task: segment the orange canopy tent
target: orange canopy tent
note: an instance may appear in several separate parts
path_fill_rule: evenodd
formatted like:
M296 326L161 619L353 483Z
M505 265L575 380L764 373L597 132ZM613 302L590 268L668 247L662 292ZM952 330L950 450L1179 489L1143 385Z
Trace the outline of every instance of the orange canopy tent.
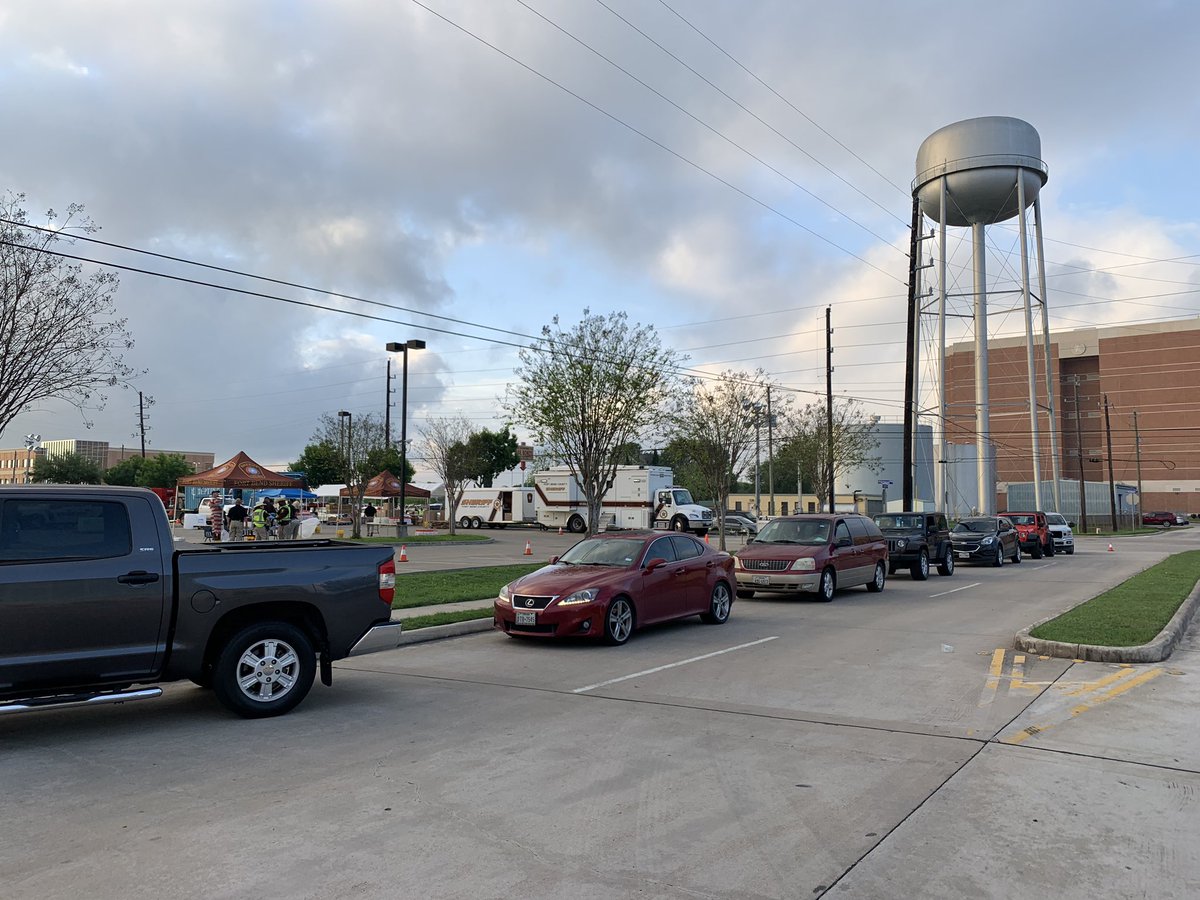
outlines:
M369 480L365 486L363 496L371 498L384 498L399 497L401 492L401 481L389 471L385 470ZM405 499L427 499L431 496L429 491L411 484L404 486ZM339 493L343 497L352 497L354 492L349 487L341 489Z
M253 490L275 488L294 488L303 486L300 479L278 474L258 464L243 451L213 469L179 479L177 483L178 487L208 487L225 489L240 488Z

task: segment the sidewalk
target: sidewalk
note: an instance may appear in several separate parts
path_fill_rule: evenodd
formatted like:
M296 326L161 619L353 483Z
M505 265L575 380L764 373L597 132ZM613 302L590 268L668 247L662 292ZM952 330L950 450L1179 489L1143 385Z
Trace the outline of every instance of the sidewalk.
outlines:
M402 609L393 609L391 616L392 621L400 621L411 618L444 612L454 612L462 610L483 609L491 609L495 598L440 604Z

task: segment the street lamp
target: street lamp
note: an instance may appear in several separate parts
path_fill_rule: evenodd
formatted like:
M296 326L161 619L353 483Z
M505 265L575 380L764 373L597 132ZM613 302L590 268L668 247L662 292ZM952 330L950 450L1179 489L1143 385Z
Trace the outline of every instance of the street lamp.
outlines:
M388 352L399 352L403 354L401 398L401 436L400 509L399 521L397 525L397 537L404 537L407 533L405 521L406 513L407 461L407 438L406 434L407 420L407 354L409 350L425 349L426 341L417 339L411 339L405 342L390 342L385 345Z
M853 489L852 496L852 500L855 513L859 512L859 496L863 493L861 489Z
M351 478L352 458L351 447L352 449L352 413L345 410L339 410L337 414L339 418L339 430L343 419L347 421L347 436L343 456L345 467L343 471L343 476L346 480L347 491L349 490ZM340 517L341 511L340 499L339 501L338 512Z

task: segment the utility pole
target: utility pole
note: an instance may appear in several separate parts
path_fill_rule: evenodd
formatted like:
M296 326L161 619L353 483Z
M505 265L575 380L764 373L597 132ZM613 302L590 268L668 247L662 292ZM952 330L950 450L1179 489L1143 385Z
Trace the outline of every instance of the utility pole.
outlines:
M832 377L833 369L832 362L833 348L832 344L831 307L827 306L826 311L827 365L826 363L827 425L828 506L827 512L833 512L835 507L834 437L833 432Z
M902 462L902 487L904 510L914 509L913 464L913 443L915 431L916 387L916 362L914 352L918 345L916 336L919 328L919 298L918 279L921 246L920 242L921 214L918 196L914 190L912 201L912 218L910 233L907 327L906 332L906 352L904 412Z
M1113 461L1113 457L1108 396L1104 394L1105 427L1106 431L1111 513L1114 531L1118 530L1117 510Z
M138 391L139 401L139 426L141 445L141 457L146 458L145 425L143 391Z
M1074 411L1075 424L1076 428L1078 473L1080 508L1080 527L1084 533L1087 529L1086 485L1084 472L1080 406L1079 393L1079 376L1072 376Z
M1138 419L1138 410L1133 410L1133 419L1135 435L1135 454L1137 470L1138 507L1139 513L1143 509L1142 504L1142 485L1141 452L1140 435ZM1140 522L1135 522L1134 527L1140 524Z
M773 475L773 417L771 401L771 387L769 383L766 388L766 401L768 432L768 477L770 497L769 502L769 515L774 516L776 512L775 505L775 495Z

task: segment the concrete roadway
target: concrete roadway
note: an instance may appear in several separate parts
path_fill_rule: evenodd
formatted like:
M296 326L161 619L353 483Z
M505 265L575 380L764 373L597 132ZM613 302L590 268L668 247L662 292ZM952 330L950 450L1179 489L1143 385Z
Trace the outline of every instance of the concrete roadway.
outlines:
M816 897L878 898L1040 895L1181 898L1199 896L1200 722L1195 686L1200 676L1200 634L1164 665L1131 667L1020 657L1010 649L1014 631L1130 575L1175 550L1200 546L1200 529L1116 541L1083 540L1077 555L995 569L969 568L920 583L898 574L878 596L853 588L826 605L809 601L739 600L728 624L714 628L692 620L640 632L624 648L511 640L492 632L340 663L332 690L319 686L297 711L280 719L246 723L224 714L205 691L172 685L161 700L114 708L37 714L0 720L0 893L6 898L146 897L437 898ZM454 548L419 548L427 561ZM556 551L533 534L539 557ZM456 547L458 565L477 554Z

